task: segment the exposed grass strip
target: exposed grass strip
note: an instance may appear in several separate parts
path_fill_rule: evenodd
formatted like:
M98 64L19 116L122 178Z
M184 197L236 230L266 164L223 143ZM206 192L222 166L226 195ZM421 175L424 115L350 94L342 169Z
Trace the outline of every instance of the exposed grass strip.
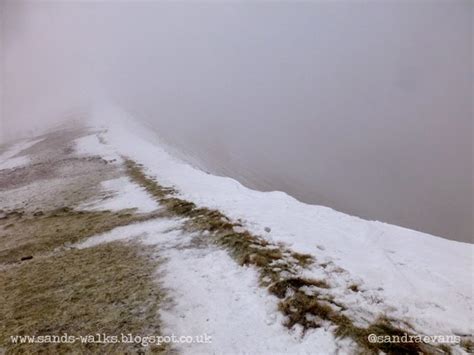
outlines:
M17 262L26 257L34 257L80 241L92 236L109 231L117 227L158 217L158 213L137 214L129 210L115 212L107 211L78 211L65 207L51 211L38 211L34 213L27 213L20 210L5 212L0 217L0 264L9 264Z

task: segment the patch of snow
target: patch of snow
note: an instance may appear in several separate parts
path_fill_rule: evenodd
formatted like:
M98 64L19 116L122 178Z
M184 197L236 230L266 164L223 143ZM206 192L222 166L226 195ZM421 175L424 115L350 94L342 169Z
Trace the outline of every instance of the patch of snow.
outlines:
M77 154L81 155L96 156L100 156L104 159L110 162L121 162L122 160L119 154L116 153L118 152L108 145L104 144L100 142L98 134L92 134L77 139L74 141L75 145L74 147Z
M147 237L151 232L154 236L169 233L172 237L177 234L176 228L180 225L180 221L176 219L154 219L154 220L118 227L108 232L88 238L84 241L74 245L75 248L82 249L92 247L104 243L122 240L130 240L134 239L138 240Z
M18 167L28 165L30 162L30 158L26 156L21 156L19 157L11 158L4 161L5 162L0 163L0 170L8 169L12 169Z
M9 169L27 165L30 163L30 158L27 156L16 156L23 151L29 148L43 140L44 139L36 139L34 140L25 140L15 144L10 147L5 152L0 155L0 170Z
M105 210L118 211L123 209L136 208L138 212L145 213L157 210L159 206L151 196L141 187L134 183L127 177L121 177L116 179L108 180L101 182L101 186L104 191L112 195L104 200L101 200L89 202L80 206L79 209L92 210Z

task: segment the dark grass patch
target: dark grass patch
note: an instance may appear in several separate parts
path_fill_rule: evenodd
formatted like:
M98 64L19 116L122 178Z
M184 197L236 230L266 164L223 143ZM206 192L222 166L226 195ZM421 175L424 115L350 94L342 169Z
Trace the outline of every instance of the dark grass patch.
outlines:
M284 298L287 294L288 290L296 291L305 286L310 287L314 286L318 288L330 288L326 281L322 280L318 280L310 279L296 277L294 278L290 278L279 281L274 283L269 287L269 291L273 294L279 298Z
M402 336L415 336L413 333L399 328L382 318L369 325L367 328L357 327L344 315L329 313L328 318L337 325L336 334L339 337L349 337L355 341L358 345L365 349L367 353L373 354L377 354L381 351L387 354L411 354L415 355L422 354L438 354L443 352L430 345L417 342L386 342L382 341L378 342L369 342L369 336L374 335L380 337L395 339L403 339Z
M451 355L452 353L450 346L446 344L440 344L438 347L444 354Z
M116 212L104 211L76 211L65 207L51 211L37 211L33 213L26 213L20 210L9 211L0 218L0 264L6 264L18 262L24 256L36 256L48 252L52 252L56 248L70 245L91 236L109 231L117 227L158 217L158 213L136 214L129 210Z
M351 291L355 292L359 292L359 288L357 284L352 284L348 287Z
M210 232L210 238L218 245L226 249L239 265L254 265L260 273L260 283L262 287L267 287L270 293L280 298L279 309L287 318L285 325L290 328L298 324L303 327L304 331L321 326L323 322L329 322L336 327L335 336L351 338L358 345L364 354L377 354L382 351L388 354L424 354L439 353L438 349L428 345L416 343L389 344L385 343L370 343L368 339L369 334L385 335L411 334L385 319L377 321L364 328L356 326L347 316L342 313L346 307L334 301L332 297L319 293L317 289L326 289L330 287L324 280L317 280L298 277L299 271L312 264L314 260L312 256L294 252L281 245L273 245L262 238L245 231L237 232L235 227L241 227L240 221L233 222L219 211L210 209L197 207L194 203L176 197L177 191L173 188L162 187L152 179L147 177L143 171L141 166L130 160L125 160L127 173L134 181L142 186L161 204L165 206L170 216L186 217L185 229L194 232ZM312 291L308 294L303 287L310 287ZM357 292L358 288L353 284L352 291ZM343 270L334 268L334 272L342 272ZM325 269L329 264L321 264Z
M163 295L153 278L156 263L146 249L136 244L115 242L79 250L68 250L50 257L37 259L8 268L0 273L0 314L2 314L2 324L0 328L0 346L10 354L31 353L57 354L70 353L139 353L145 349L141 345L121 343L113 344L84 344L79 341L71 344L66 343L46 344L12 344L10 337L16 335L67 335L81 336L101 334L114 335L127 334L142 335L159 335L160 327L157 311ZM147 349L155 354L166 349L161 347L152 347Z
M321 321L325 320L329 320L329 315L332 311L332 308L327 304L318 301L315 297L309 296L302 292L297 291L291 296L286 298L279 303L279 309L287 318L285 325L290 328L297 324L301 325L305 331L311 328L317 328L321 326Z
M474 341L471 339L462 339L460 345L465 349L467 353L471 354L474 353Z

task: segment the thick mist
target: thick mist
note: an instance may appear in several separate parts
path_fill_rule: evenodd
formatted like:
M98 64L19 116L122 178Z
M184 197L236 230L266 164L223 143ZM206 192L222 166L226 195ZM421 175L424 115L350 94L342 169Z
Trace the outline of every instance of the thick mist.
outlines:
M3 1L0 6L1 46L1 125L3 140L24 135L71 117L79 117L84 110L97 103L108 102L120 106L148 125L195 164L208 171L233 177L248 186L263 190L282 190L305 202L324 205L365 218L381 220L453 239L473 242L473 45L472 41L473 3L468 1L301 2L207 2L143 2Z

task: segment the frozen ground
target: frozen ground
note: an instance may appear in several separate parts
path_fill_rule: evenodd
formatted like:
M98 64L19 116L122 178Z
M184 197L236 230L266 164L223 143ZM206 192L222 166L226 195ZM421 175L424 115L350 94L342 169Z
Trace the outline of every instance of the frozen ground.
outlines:
M261 192L248 189L233 179L211 175L197 169L173 156L151 131L138 125L120 111L109 109L96 112L90 122L90 134L74 140L75 153L83 157L99 157L118 168L126 157L142 165L145 172L165 186L176 188L180 197L201 206L219 210L234 221L239 221L243 228L275 244L281 243L292 250L314 256L317 263L303 272L303 276L326 280L331 287L324 292L346 306L352 319L359 323L369 322L382 315L409 323L418 334L473 336L472 298L473 294L473 246L374 221L367 221L320 206L304 204L281 192ZM212 342L204 344L174 344L176 349L184 353L250 353L254 354L297 353L320 354L353 353L354 345L349 339L335 339L330 323L302 334L297 325L291 330L285 328L283 316L278 310L278 299L259 286L256 268L249 266L239 266L226 252L193 233L183 232L181 219L164 216L153 220L117 228L104 234L95 236L77 244L77 248L89 248L102 243L120 240L138 240L153 250L162 262L155 279L167 290L167 303L160 311L164 334L211 335ZM161 207L145 190L123 175L113 173L109 178L97 180L100 198L90 197L78 207L85 210L112 210L135 209L139 212L160 211ZM30 141L10 148L0 157L0 169L8 169L27 164L30 158L18 154L39 141ZM5 194L29 195L28 186ZM453 348L458 353L464 352L458 345ZM58 187L53 183L49 188L51 192ZM357 292L351 291L350 286L357 286Z
M283 242L294 250L313 255L322 263L332 263L345 270L343 275L358 284L367 296L353 301L362 307L379 308L380 312L406 319L418 329L429 334L473 334L472 298L473 294L473 245L449 240L415 231L374 221L368 221L338 212L326 207L304 204L282 192L260 192L248 189L233 179L209 175L171 156L150 131L135 124L122 113L113 110L98 112L93 119L93 125L108 129L101 136L106 143L103 153L108 154L115 149L117 156L127 156L144 165L148 173L156 178L162 185L175 187L184 198L202 206L219 209L234 220L242 219L245 228L274 242ZM91 152L97 152L101 144L98 139L89 141ZM341 297L354 298L341 293Z

